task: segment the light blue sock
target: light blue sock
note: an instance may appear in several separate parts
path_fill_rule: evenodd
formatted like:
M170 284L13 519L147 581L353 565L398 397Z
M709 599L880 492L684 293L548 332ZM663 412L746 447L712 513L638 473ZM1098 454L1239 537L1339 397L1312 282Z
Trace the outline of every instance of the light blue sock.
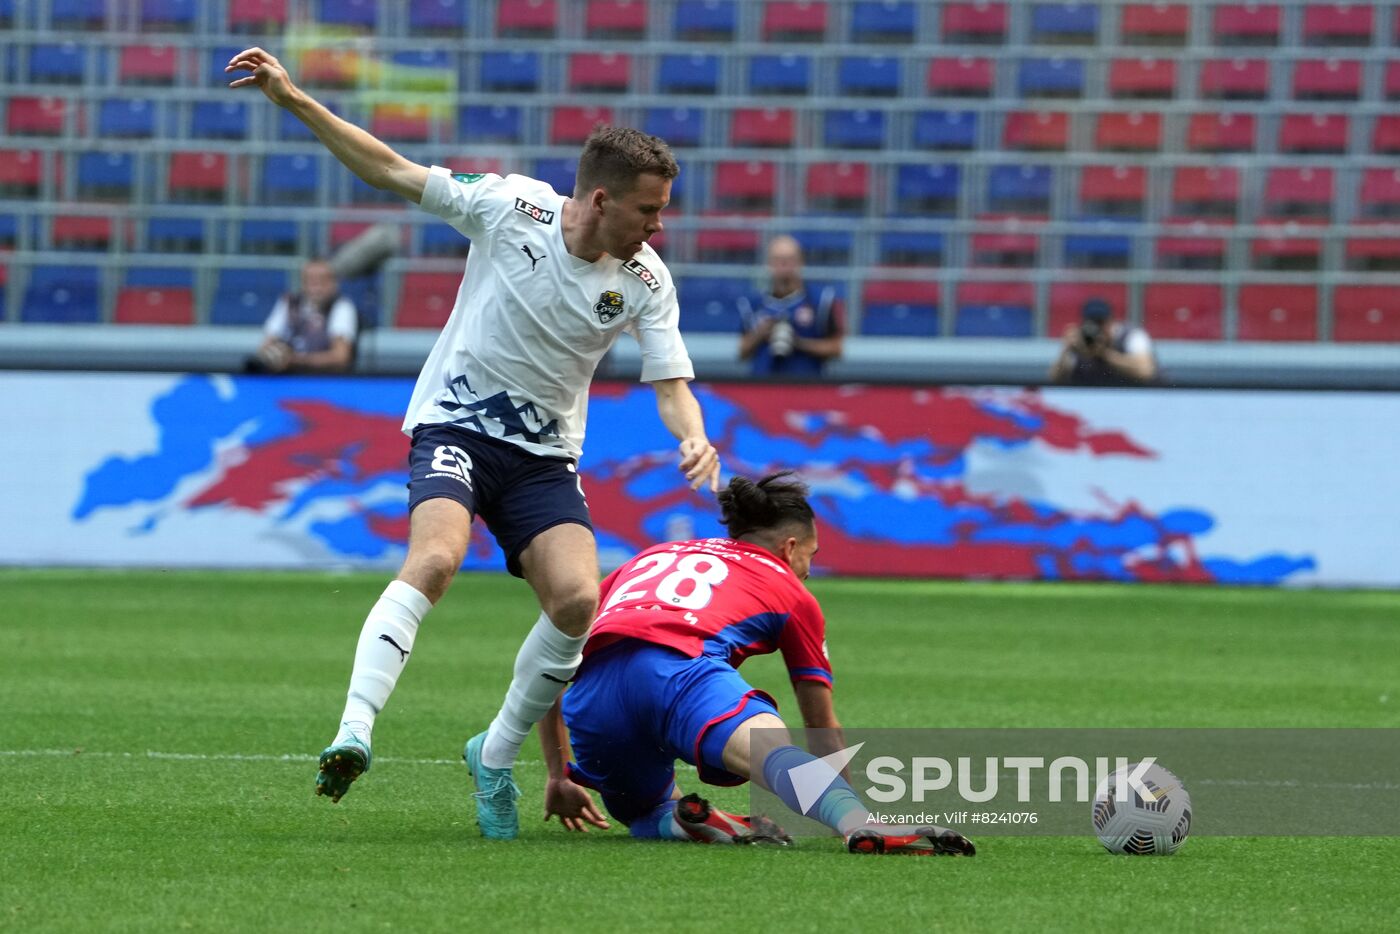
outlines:
M868 810L848 783L837 773L822 795L804 811L801 806L790 775L792 769L818 760L813 755L795 746L788 745L775 749L764 760L762 770L765 783L791 810L817 820L843 835L867 824Z
M678 825L674 816L676 802L671 799L659 805L651 812L632 821L628 828L632 837L640 839L657 839L689 841L693 839Z

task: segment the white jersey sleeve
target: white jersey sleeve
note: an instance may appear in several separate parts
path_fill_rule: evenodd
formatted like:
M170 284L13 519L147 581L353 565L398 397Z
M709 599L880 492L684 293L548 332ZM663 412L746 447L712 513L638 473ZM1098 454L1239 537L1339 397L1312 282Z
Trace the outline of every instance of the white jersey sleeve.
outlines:
M352 343L356 340L358 328L358 315L355 305L349 299L341 296L333 305L329 312L327 324L327 332L330 338L340 338Z
M510 186L508 179L495 174L454 174L444 166L432 166L420 202L422 208L442 219L469 238L475 239L485 234L493 225L508 197L506 193Z
M1152 342L1147 332L1139 328L1133 328L1126 334L1124 345L1126 353L1134 355L1147 354L1152 353Z
M282 296L277 301L265 322L263 330L266 337L287 341L291 336L290 331L289 308L286 296Z
M646 382L677 378L694 379L694 370L679 329L679 311L676 288L669 272L656 254L648 249L645 261L659 285L635 321L628 325L628 330L640 345L642 357L641 381Z

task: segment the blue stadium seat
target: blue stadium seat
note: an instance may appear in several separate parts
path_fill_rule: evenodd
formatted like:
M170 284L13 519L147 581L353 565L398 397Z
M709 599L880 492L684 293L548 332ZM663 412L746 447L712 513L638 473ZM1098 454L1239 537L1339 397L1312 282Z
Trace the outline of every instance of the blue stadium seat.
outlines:
M895 231L880 234L878 241L878 260L879 264L900 266L911 265L937 266L942 264L944 253L944 239L942 233L919 231Z
M480 85L484 91L539 91L541 79L541 65L539 52L485 52L482 57L480 72Z
M841 58L838 68L838 93L843 95L866 96L898 96L901 88L900 62L897 58L882 56L849 56Z
M699 108L663 108L649 108L644 115L643 128L646 133L663 138L673 147L692 147L701 145L704 140L705 111Z
M465 31L468 13L466 0L410 0L408 12L408 25L411 33L421 35L427 34L438 35L459 35Z
M349 27L365 31L371 31L375 28L377 20L377 0L319 0L316 19L323 24L342 27Z
M113 152L82 152L77 156L77 189L79 198L112 199L128 200L132 195L135 183L135 158L133 153Z
M1032 40L1038 42L1065 43L1093 43L1097 41L1099 18L1099 4L1088 2L1072 2L1068 3L1037 3L1032 6L1031 23Z
M50 26L55 29L101 29L105 24L108 4L106 0L51 0L50 11Z
M209 317L210 324L242 326L261 325L280 296L287 292L288 277L285 270L226 268L219 271L216 290Z
M21 311L21 321L33 323L99 323L101 315L100 271L96 266L36 266L31 271Z
M52 44L41 44L30 47L29 52L28 81L37 84L80 84L84 81L85 53L86 47L71 42Z
M825 116L824 135L825 145L832 148L848 148L877 149L884 148L886 141L886 121L884 111L867 109L828 111Z
M771 55L754 55L749 64L748 75L748 90L753 94L798 95L807 94L811 89L811 68L812 62L811 57L791 54Z
M381 301L379 278L373 274L340 279L340 292L355 305L360 330L377 327L380 321Z
M467 105L459 109L458 132L459 138L466 142L497 142L515 144L523 142L523 123L522 108L515 106L501 106Z
M661 93L712 94L718 93L720 82L720 60L718 55L694 54L668 54L661 57L657 73L657 87Z
M18 218L12 214L1 214L0 219L0 249L7 250L12 250L16 248L18 241ZM5 291L2 280L0 282L0 296ZM0 314L0 319L3 319L3 314Z
M1063 250L1066 265L1077 268L1126 268L1131 264L1132 250L1132 238L1129 234L1117 232L1125 226L1120 217L1115 224L1112 219L1105 219L1100 226L1106 229L1080 234L1067 234L1064 239Z
M793 236L801 246L806 264L816 266L848 265L851 261L854 238L853 232L841 230L804 230L793 232Z
M225 68L233 57L242 51L244 47L236 46L216 46L208 52L205 59L206 65L205 80L210 87L223 88L238 77L248 76L249 72L225 72Z
M742 325L738 304L739 299L753 292L753 286L747 279L704 277L685 277L676 284L682 331L730 333L740 333Z
M957 310L954 322L954 335L960 337L1021 338L1032 336L1033 314L1029 307L1000 305L961 305Z
M249 106L246 102L225 100L220 101L202 100L192 103L190 134L193 138L206 139L228 139L243 140L249 137Z
M158 105L153 101L139 98L103 99L98 106L98 136L112 138L153 138L157 132Z
M140 8L141 28L148 30L157 29L171 31L192 31L196 24L197 13L200 0L142 0Z
M440 49L416 49L392 53L390 60L395 67L389 74L385 83L386 88L407 91L443 91L456 90L452 83L457 65L451 52Z
M163 253L177 252L188 253L200 253L205 251L207 240L205 222L202 218L175 217L152 217L147 221L146 248L151 251Z
M1077 98L1083 95L1085 79L1085 62L1080 59L1052 58L1029 58L1021 61L1018 73L1018 93L1025 97L1066 97Z
M895 213L902 215L916 215L952 216L957 213L961 187L961 168L957 165L921 164L900 164L896 170L895 203Z
M852 42L913 42L917 33L917 9L915 3L896 0L858 0L852 8L850 37Z
M987 200L989 211L1010 213L1027 212L1042 214L1049 214L1053 177L1052 168L1044 166L1004 164L991 167L988 178Z
M861 320L861 333L868 336L893 337L936 337L939 333L939 308L937 304L910 304L903 302L869 302L863 309Z
M13 25L15 17L15 0L0 0L0 27L9 28ZM4 289L0 287L0 298L4 293ZM0 308L0 319L3 319L3 310Z
M421 225L420 253L427 256L467 256L470 241L449 224L433 221Z
M161 288L165 287L182 288L194 288L194 270L188 267L161 266L127 267L124 279L125 285L129 286Z
M565 195L570 195L573 191L577 169L577 158L546 158L536 160L533 177L549 184L559 193Z
M978 114L973 111L923 111L915 114L914 133L914 144L917 148L948 150L973 150L977 148Z
M298 224L294 221L275 219L243 220L238 226L237 248L240 254L269 255L294 255L300 252Z
M733 0L679 0L676 6L674 21L674 33L676 38L686 40L702 40L706 39L729 40L733 38L737 25L738 18L737 3Z
M271 154L264 158L262 196L267 203L287 203L306 204L314 202L317 198L320 176L320 160L317 156L296 154Z

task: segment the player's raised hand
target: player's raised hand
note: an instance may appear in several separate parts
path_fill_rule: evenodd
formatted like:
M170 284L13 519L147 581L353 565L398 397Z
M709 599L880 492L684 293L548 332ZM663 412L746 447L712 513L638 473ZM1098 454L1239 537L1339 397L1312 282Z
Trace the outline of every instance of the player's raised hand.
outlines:
M546 785L544 821L548 821L551 816L557 815L566 830L588 832L588 823L604 830L610 829L610 824L597 809L589 792L567 778L549 780Z
M698 489L707 483L711 492L718 492L720 477L720 461L716 449L704 438L683 440L680 444L681 460L679 466L692 490Z
M234 56L226 67L225 72L249 71L253 73L233 80L228 87L237 88L252 84L258 86L269 99L279 106L287 106L293 99L298 90L291 80L286 70L276 58L261 48L254 47L243 51Z

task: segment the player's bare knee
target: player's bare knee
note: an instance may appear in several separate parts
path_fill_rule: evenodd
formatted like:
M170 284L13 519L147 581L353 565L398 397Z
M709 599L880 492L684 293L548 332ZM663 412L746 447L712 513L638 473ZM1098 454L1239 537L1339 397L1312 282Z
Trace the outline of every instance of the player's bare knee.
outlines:
M585 635L597 612L599 593L597 585L590 583L580 583L549 595L544 602L544 610L557 629L567 635L577 637Z
M459 561L449 548L429 547L414 551L409 557L398 577L413 586L433 603L438 602L447 590L458 568Z

